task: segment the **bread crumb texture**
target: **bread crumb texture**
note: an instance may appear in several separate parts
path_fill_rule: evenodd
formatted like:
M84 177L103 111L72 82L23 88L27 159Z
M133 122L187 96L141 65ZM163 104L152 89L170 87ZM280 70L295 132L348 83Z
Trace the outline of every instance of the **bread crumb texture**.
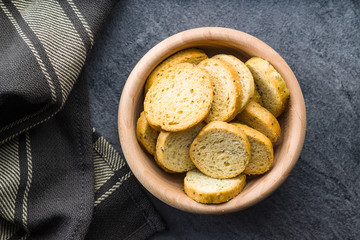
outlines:
M147 119L151 125L158 127L165 131L182 131L191 128L204 120L209 113L213 97L213 91L210 78L206 72L199 68L188 63L182 63L174 66L172 73L168 76L164 76L163 79L151 87L146 95L144 103L144 109Z
M207 58L207 55L202 51L204 50L194 48L190 48L178 52L167 58L154 69L147 79L145 86L145 94L147 93L151 86L164 76L166 71L173 66L180 63L190 63L195 65Z
M249 175L256 175L265 173L269 170L273 163L273 146L271 142L265 135L258 131L248 126L238 123L231 123L235 126L242 130L246 135L249 141L251 149L251 156L250 160L243 173Z
M246 182L246 175L242 174L236 177L228 179L218 179L210 177L204 174L197 169L187 172L186 176L184 180L184 190L187 195L194 200L201 203L212 204L217 204L221 203L226 202L238 195L244 187Z
M214 178L231 178L236 176L243 172L249 161L251 156L251 151L249 142L245 134L238 128L226 122L214 121L206 125L200 132L194 140L190 148L190 156L196 167L205 174Z
M237 116L237 120L253 128L262 133L269 138L272 143L275 143L278 139L281 133L281 129L279 123L275 117L268 110L261 106L257 103L251 100L244 110Z
M258 57L253 57L245 63L251 72L254 78L255 83L258 91L261 96L264 107L268 110L277 118L284 110L289 97L289 91L283 78L268 61Z
M202 122L194 127L190 129L184 131L178 132L168 132L162 131L159 136L157 141L156 148L156 158L161 167L174 172L185 172L195 168L195 166L191 160L189 152L190 146L194 139L200 131L206 124Z
M223 54L219 54L212 57L213 58L217 59L222 60L228 63L233 67L236 72L238 76L238 80L241 85L241 92L242 98L240 104L240 111L244 108L254 94L254 88L255 90L253 77L250 71L246 65L239 59L234 56L230 55Z
M207 72L210 76L213 89L213 100L209 115L206 117L205 121L208 123L212 121L229 121L233 119L240 111L242 97L241 92L241 85L239 81L236 72L232 66L226 62L218 59L207 59L200 62L198 66Z

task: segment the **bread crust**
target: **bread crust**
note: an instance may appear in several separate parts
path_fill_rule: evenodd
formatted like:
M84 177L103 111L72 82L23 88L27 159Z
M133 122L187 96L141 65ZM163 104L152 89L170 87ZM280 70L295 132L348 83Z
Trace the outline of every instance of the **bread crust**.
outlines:
M249 161L251 156L251 150L249 142L244 132L243 132L238 128L228 123L219 121L213 121L206 125L200 132L194 140L190 148L190 158L198 169L205 174L211 177L221 179L234 177L243 172Z
M162 163L162 162L159 161L155 153L154 158L154 159L158 166L164 170L165 172L170 173L176 173L176 172L169 169L165 167Z
M203 50L195 48L190 48L178 52L169 57L159 64L151 73L147 79L145 86L145 95L146 95L151 86L161 78L162 78L164 72L171 67L177 64L182 63L186 63L197 64L203 60L207 58L207 56L204 52Z
M249 163L246 167L243 173L249 175L256 175L265 173L269 170L273 163L273 146L271 142L265 135L258 131L246 125L238 123L231 123L235 126L241 129L246 135L249 141L251 149L251 157Z
M281 76L271 64L267 61L261 58L257 57L251 57L245 64L250 70L254 78L254 80L260 95L261 95L264 107L268 110L277 118L284 110L288 100L289 96L289 91L287 87L285 82Z
M156 162L164 169L169 172L176 172L180 173L182 172L186 172L195 168L195 166L190 158L189 152L190 146L196 136L205 125L203 122L190 129L184 131L178 132L169 132L161 131L158 137L156 145Z
M269 138L272 143L275 143L278 139L281 133L281 129L279 123L275 117L268 110L261 106L257 103L251 100L246 107L241 113L237 115L237 119L239 122L249 126L262 133Z
M242 95L241 92L241 85L238 80L238 76L234 68L228 63L224 61L217 59L212 58L201 61L198 66L207 72L210 76L213 88L214 94L214 99L210 111L209 115L206 117L205 122L218 121L231 121L240 112L241 108Z
M184 180L184 190L187 195L194 200L201 203L210 204L218 204L229 201L240 193L243 189L246 183L246 176L243 174L230 179L215 179L207 176L202 173L199 170L195 169L188 172ZM207 185L205 189L202 186L204 182Z
M182 131L189 129L203 121L209 113L213 98L213 91L210 78L205 71L189 63L181 63L173 66L173 73L167 77L165 77L156 84L151 87L145 98L144 105L144 110L149 124L155 128L173 132Z
M238 76L238 81L240 82L241 86L241 94L242 96L239 108L240 111L245 108L246 105L254 94L254 92L255 86L253 77L250 71L246 65L239 59L234 56L230 55L223 54L219 54L212 57L213 58L218 59L224 61L228 63L233 67L236 72Z
M143 111L140 115L139 119L137 121L136 135L138 140L146 151L152 155L154 155L156 150L156 143L159 132L154 129L151 127L146 119L145 114Z

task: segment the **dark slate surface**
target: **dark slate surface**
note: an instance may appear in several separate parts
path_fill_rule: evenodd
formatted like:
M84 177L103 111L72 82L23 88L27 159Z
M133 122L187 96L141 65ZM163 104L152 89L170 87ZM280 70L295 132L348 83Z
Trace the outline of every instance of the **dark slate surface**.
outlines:
M180 211L168 206L151 196L152 201L168 225L168 231L156 235L151 239L323 239L357 239L360 235L360 107L360 1L354 1L177 1L140 1L122 0L116 6L106 25L97 40L87 63L87 75L89 80L92 120L94 125L116 148L120 149L117 132L117 109L123 86L129 74L139 59L156 44L167 37L180 31L200 26L217 26L233 28L252 34L269 44L285 59L296 75L302 89L306 103L307 117L307 133L303 150L296 166L284 184L269 197L260 203L246 210L231 214L219 216L196 215Z

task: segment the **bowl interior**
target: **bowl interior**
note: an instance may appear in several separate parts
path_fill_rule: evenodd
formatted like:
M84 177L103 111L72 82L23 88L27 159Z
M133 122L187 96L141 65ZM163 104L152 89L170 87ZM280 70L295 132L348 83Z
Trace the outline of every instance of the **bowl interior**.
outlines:
M261 41L244 33L233 30L234 39L228 37L226 38L221 34L216 38L213 31L210 40L202 35L198 38L190 37L190 40L186 41L186 34L178 42L174 39L168 39L156 46L143 57L130 75L123 92L119 108L119 129L120 139L124 154L130 167L140 182L155 196L166 203L181 210L198 213L204 213L219 214L243 209L254 204L267 196L280 185L290 172L297 160L303 144L305 133L305 106L300 87L292 71L282 58L271 48ZM278 118L282 131L280 138L274 146L274 162L269 172L259 176L247 176L247 183L243 191L236 197L228 202L217 205L207 205L198 203L186 196L183 190L183 179L186 174L170 174L165 172L156 165L152 156L142 149L136 139L136 122L143 108L144 93L143 88L147 77L154 68L164 59L176 52L189 47L196 47L204 50L209 57L222 53L234 55L244 62L253 56L258 56L268 60L278 70L285 80L290 91L289 103L284 113Z

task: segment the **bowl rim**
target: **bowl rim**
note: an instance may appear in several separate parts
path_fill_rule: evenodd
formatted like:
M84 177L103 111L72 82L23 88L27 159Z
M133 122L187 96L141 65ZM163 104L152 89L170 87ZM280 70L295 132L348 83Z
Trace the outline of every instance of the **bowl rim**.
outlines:
M202 27L187 30L173 35L160 42L147 52L138 62L130 74L123 89L118 110L118 129L119 137L125 159L135 176L146 189L156 197L167 204L181 210L193 213L208 214L223 214L241 210L249 207L257 203L267 197L281 185L290 173L297 162L303 146L306 132L306 114L305 103L300 86L293 72L283 58L273 49L265 43L257 38L244 32L229 28L215 27ZM294 128L298 137L292 140L294 144L287 147L290 154L289 161L284 164L284 168L279 175L274 178L269 178L272 182L252 197L236 205L232 204L207 205L203 204L189 204L189 202L175 199L170 196L173 192L170 185L166 189L162 189L155 185L150 183L144 173L144 166L141 162L135 163L136 157L144 157L144 153L137 153L138 148L134 149L129 146L129 142L136 140L136 134L131 127L135 123L130 118L130 114L126 114L134 104L134 98L141 93L142 89L135 89L140 84L144 84L147 76L151 72L153 68L168 56L178 51L179 48L184 49L191 45L193 42L205 40L217 42L218 41L227 42L244 48L249 47L249 55L254 56L259 55L251 53L258 53L266 49L264 53L261 57L269 61L280 73L287 83L291 82L292 86L296 91L296 96L291 96L297 100L292 104L296 104L293 111L296 111L293 126L297 125L297 129ZM157 63L150 65L148 63L153 62L153 58L157 59Z

